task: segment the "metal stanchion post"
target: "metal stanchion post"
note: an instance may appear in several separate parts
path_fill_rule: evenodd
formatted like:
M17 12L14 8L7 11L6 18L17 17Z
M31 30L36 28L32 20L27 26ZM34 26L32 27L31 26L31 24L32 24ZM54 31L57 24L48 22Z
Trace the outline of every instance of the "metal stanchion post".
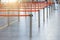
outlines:
M32 38L32 16L34 15L30 14L30 38Z
M50 5L49 7L49 18L50 16Z
M38 11L38 26L40 30L40 11Z
M30 38L32 38L32 16L33 16L31 11L30 17ZM32 11L32 3L31 5L31 9ZM32 2L33 2L33 1L32 0Z
M18 6L18 24L20 21L20 15L19 17L20 12L19 9L20 11L19 5ZM19 2L17 3L19 4ZM18 0L18 1L19 1L20 0Z
M8 6L7 12L8 10L8 27L9 25L9 12L10 8ZM8 3L9 5L9 0Z
M38 11L39 9L38 14L38 26L40 32L40 15L39 4L38 5ZM39 0L37 0L37 1L38 1ZM40 6L41 8L41 5Z
M49 5L48 7L48 20L49 18Z
M52 5L50 5L51 7L51 13L52 11Z
M50 16L51 14L51 5L50 7Z
M47 21L48 19L48 5L47 7Z
M8 13L8 27L9 25L9 8L7 9ZM9 5L9 0L8 3Z
M18 9L18 22L20 22L19 11Z
M43 7L43 26L45 22L45 11Z

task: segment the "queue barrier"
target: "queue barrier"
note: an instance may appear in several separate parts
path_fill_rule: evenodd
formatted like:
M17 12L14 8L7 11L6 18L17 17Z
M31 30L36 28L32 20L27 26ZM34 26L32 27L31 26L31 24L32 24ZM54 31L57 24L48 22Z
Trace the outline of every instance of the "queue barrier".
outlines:
M25 14L21 15L13 14L14 15L10 14L12 15L8 14L4 15L6 14L0 14L0 17L24 17L29 16L30 18L30 37L32 37L32 16L34 15L30 14ZM9 18L8 20L8 27L9 25ZM19 21L18 20L18 22L19 22Z
M42 9L43 9L48 6L54 4L52 3L48 2L50 3L44 2L22 2L24 3L20 3L18 7L20 7L16 10L12 10L8 9L9 10L4 9L0 9L0 12L38 12L39 16L38 14L38 25L40 28L40 15L39 10ZM14 16L18 17L18 20L20 16L30 16L30 37L32 37L32 14L26 14L22 15L18 14L0 14L0 16L9 17L16 17ZM1 4L0 7L2 7ZM19 10L22 9L24 10ZM30 10L25 10L28 9ZM26 5L25 6L25 4L26 4ZM29 4L29 5L28 6L28 4ZM23 5L24 5L24 6L23 7ZM34 5L34 6L33 7L33 5ZM9 26L9 23L8 24Z
M19 9L15 10L11 9L11 10L2 9L1 11L0 9L0 12L9 12L7 11L12 12L38 12L38 10L34 10L28 9L29 10L22 9L24 10L17 10Z
M2 16L6 17L10 16L8 17L13 17L24 16L30 16L32 15L26 14L22 15L12 14L5 14L7 15L3 14L0 14L0 18Z
M52 5L53 4L53 2L45 2L44 0L43 2L20 2L20 3L18 3L18 5L16 5L16 7L14 5L11 4L12 5L6 4L6 5L0 4L0 8L3 9L3 10L0 10L0 11L3 11L4 12L8 10L4 10L4 9L8 9L9 11L20 11L20 12L25 12L26 11L26 12L34 12L34 11L38 11L38 10L42 9L50 5ZM18 9L23 9L23 10L18 10ZM13 9L17 9L17 10L13 10ZM12 8L12 10L10 10ZM12 6L12 7L9 6ZM36 10L36 9L38 9ZM13 7L13 8L12 7Z

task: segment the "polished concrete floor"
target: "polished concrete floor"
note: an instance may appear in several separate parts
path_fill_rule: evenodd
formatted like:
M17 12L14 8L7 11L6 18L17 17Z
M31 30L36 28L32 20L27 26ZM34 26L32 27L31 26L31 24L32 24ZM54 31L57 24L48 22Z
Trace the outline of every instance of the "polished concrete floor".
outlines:
M45 22L43 22L43 9L40 10L40 28L38 27L38 12L32 12L33 15L33 17L32 17L32 38L30 38L30 17L20 17L20 20L18 21L18 17L9 17L9 18L8 17L0 17L0 40L60 40L60 9L59 9L60 7L58 5L56 9L52 9L53 11L50 11L50 15L48 16L48 20L45 14ZM20 14L24 14L24 12L22 12ZM2 13L0 12L0 14L3 14L3 12ZM6 15L8 12L6 12ZM13 12L10 12L10 13L13 13ZM28 14L29 12L26 12ZM6 20L9 19L9 20ZM8 23L9 23L9 26ZM31 12L30 13L31 13ZM9 21L9 22L8 21Z

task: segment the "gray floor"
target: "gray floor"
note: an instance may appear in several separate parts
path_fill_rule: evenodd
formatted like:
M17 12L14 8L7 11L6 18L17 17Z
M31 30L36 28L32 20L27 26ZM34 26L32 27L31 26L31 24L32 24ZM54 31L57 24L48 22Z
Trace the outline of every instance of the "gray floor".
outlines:
M40 31L38 27L38 12L35 13L35 12L32 12L33 15L33 17L32 17L32 38L29 37L30 34L30 20L29 19L30 19L30 17L20 17L20 22L18 22L18 18L17 17L13 17L13 18L11 17L9 19L10 22L9 23L11 24L8 26L8 20L7 19L8 19L8 17L0 17L0 23L1 25L0 25L1 27L0 27L0 40L60 40L60 9L59 9L59 6L58 9L54 10L52 12L50 12L50 15L47 22L47 18L45 17L45 24L43 23L43 9L41 9L41 11L40 11L40 20L42 21L40 22ZM22 11L21 14L24 14ZM28 14L28 11L27 14ZM46 16L46 15L45 16Z

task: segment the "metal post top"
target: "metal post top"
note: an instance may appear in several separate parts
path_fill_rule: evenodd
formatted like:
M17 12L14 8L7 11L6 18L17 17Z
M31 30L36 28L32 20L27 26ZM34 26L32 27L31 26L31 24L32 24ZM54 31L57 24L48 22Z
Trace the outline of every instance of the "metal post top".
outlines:
M30 16L33 16L31 13Z

